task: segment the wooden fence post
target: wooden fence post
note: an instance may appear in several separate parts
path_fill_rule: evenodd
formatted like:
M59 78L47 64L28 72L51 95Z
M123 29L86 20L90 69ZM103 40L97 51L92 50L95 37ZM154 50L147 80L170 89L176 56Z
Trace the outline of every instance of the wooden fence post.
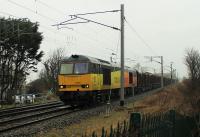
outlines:
M93 132L92 135L92 137L97 137L96 132Z
M140 137L140 133L141 119L141 114L136 112L132 113L131 114L130 119L129 132L129 136L134 137Z
M106 137L106 132L103 126L102 130L102 134L101 137Z
M176 113L175 110L170 110L170 119L172 123L172 137L175 137L175 117Z
M110 137L114 137L114 131L112 126L111 124L110 131Z

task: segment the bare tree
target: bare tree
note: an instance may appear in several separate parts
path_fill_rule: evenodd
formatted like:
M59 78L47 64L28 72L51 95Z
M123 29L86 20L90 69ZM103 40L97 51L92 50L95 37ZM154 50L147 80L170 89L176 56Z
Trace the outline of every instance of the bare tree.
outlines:
M47 89L55 91L57 90L58 77L59 69L59 61L63 59L64 57L64 50L63 48L59 48L55 50L52 55L50 55L48 59L42 64L44 64L44 68L40 73L40 78L43 79L46 84L47 88Z
M189 74L189 76L191 80L192 84L194 87L198 86L198 83L200 83L200 55L199 51L192 48L190 49L188 49L186 50L185 63L187 67Z

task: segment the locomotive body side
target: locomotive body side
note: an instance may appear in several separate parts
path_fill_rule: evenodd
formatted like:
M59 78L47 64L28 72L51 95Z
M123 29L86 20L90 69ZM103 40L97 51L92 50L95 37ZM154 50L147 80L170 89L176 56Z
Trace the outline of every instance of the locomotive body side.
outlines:
M58 76L59 90L58 92L60 96L60 99L67 104L74 105L79 105L85 103L83 102L92 103L96 101L100 98L100 102L101 101L105 98L109 98L107 97L112 95L111 94L115 96L119 96L120 80L120 71L119 67L113 65L108 62L89 57L78 55L77 56L73 56L68 59L61 62L61 68L60 72L61 72ZM125 70L124 76L125 82L125 88L131 88L135 86L136 86L136 77L135 73L130 71L131 70ZM80 71L76 74L76 70ZM71 73L65 73L69 71Z

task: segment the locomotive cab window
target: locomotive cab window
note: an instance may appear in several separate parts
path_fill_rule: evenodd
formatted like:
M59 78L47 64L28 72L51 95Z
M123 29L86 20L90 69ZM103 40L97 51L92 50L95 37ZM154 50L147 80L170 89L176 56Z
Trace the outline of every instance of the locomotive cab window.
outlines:
M61 74L72 74L73 72L73 64L61 64L60 73Z
M92 62L89 66L89 72L92 73L97 73L95 74L99 73L99 68L98 64L93 64Z
M81 74L88 73L88 63L75 63L74 69L74 73L77 74Z

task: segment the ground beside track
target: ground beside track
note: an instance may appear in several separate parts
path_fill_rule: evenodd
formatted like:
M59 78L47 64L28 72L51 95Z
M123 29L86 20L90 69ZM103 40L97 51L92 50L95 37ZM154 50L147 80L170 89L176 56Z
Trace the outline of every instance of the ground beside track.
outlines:
M55 128L50 131L43 133L41 132L36 135L36 137L60 137L64 136L71 137L81 137L81 135L86 133L86 134L90 135L93 131L96 131L99 136L103 126L106 129L110 129L111 124L112 125L116 128L118 122L122 122L129 119L129 116L131 112L135 111L143 113L165 112L166 111L170 109L175 109L181 113L187 114L194 113L194 111L200 111L193 107L195 107L196 106L192 106L191 101L192 100L188 99L186 93L183 93L181 89L182 89L184 85L179 84L168 87L162 90L151 95L145 97L141 97L141 99L137 101L131 101L125 105L126 106L122 109L118 107L114 107L109 117L105 117L105 113L101 113L100 115L91 117L87 119L83 120L79 123L64 127L60 129Z
M33 103L28 103L18 104L20 103L14 104L16 103L10 104L2 104L4 105L0 104L0 111L6 109L10 109L18 107L24 107L29 106L42 104L51 102L55 101L59 101L59 100L58 96L54 95L55 94L48 93L47 95L40 97L36 97L35 102Z

